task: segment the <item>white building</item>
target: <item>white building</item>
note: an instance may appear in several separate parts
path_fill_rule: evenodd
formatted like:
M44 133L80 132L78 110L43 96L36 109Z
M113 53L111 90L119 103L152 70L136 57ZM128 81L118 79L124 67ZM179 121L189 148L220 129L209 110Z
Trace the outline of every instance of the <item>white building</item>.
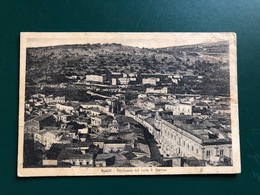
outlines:
M117 85L117 79L116 78L112 78L112 85Z
M68 113L72 113L72 112L76 111L78 105L74 104L68 104L70 103L66 104L57 103L56 106L57 109L62 110L63 110Z
M150 93L161 94L167 94L168 92L168 88L167 87L159 88L155 88L151 87L153 88L146 88L146 93Z
M118 78L119 82L119 84L124 85L128 85L129 81L130 83L130 78Z
M146 85L144 84L156 85L156 83L160 81L160 78L143 78L142 80L142 84L143 84Z
M80 104L82 108L81 107L81 111L94 109L98 109L102 112L109 113L109 105L104 106L97 104L99 103L94 102L90 102L88 103L82 103Z
M61 96L53 97L53 95L48 96L44 97L44 101L47 103L65 103L66 99L65 101L65 96Z
M224 156L232 159L232 146L231 139L224 134L219 131L208 129L207 127L192 125L194 124L186 124L181 121L173 119L172 123L171 121L165 120L161 118L158 126L161 130L160 137L161 151L164 157L170 157L180 156L185 157L194 157L200 160L205 160L209 162L217 162Z
M169 110L173 112L173 115L192 115L192 106L191 104L181 103L177 103L175 104L166 104L165 106L165 110Z
M136 78L122 77L117 79L119 80L118 81L120 85L128 85L130 81L136 81Z
M71 142L68 140L62 140L63 134L61 131L57 130L48 131L42 130L44 131L35 132L34 135L34 141L38 141L40 143L44 146L46 150L49 150L52 145L52 144L57 143L62 143L66 144Z
M104 79L104 76L96 75L86 75L86 81L93 82L103 83Z
M124 151L126 143L105 143L103 147L103 152L104 154L109 153L120 152Z

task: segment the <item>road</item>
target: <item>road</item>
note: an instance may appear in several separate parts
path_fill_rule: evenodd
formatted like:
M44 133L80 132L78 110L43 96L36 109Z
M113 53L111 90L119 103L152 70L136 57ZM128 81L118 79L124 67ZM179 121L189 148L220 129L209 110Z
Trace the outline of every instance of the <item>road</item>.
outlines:
M162 157L161 156L159 149L157 145L158 144L155 140L153 136L146 128L141 125L140 125L144 131L144 136L150 149L151 155L151 159L158 162L161 162Z

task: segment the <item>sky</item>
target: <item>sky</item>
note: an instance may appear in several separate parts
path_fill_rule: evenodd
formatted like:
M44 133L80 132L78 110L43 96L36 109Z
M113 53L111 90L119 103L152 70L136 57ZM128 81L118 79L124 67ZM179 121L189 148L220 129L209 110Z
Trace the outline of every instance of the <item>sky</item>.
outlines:
M98 43L102 44L107 43L119 43L123 45L150 48L157 48L174 46L187 45L197 44L202 43L212 43L222 41L231 41L236 39L236 35L232 33L22 33L21 36L25 41L26 47L39 47L60 45L79 44L93 44Z

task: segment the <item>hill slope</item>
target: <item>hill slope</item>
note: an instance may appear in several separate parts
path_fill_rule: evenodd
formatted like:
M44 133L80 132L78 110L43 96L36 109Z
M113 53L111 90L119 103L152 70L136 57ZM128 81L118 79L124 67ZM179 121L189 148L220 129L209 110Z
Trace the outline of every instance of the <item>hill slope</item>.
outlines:
M120 44L102 44L66 45L47 47L31 48L27 48L27 55L26 68L27 80L28 84L47 82L45 83L55 83L66 82L65 77L73 75L84 76L87 74L107 74L111 71L115 72L128 73L132 72L137 73L150 73L191 75L193 74L205 76L205 82L210 83L211 87L207 84L206 88L210 88L224 94L229 93L229 89L224 89L223 86L229 86L228 44L228 42L218 42L219 43L189 45L187 46L179 46L163 48L141 48L129 46L125 46Z

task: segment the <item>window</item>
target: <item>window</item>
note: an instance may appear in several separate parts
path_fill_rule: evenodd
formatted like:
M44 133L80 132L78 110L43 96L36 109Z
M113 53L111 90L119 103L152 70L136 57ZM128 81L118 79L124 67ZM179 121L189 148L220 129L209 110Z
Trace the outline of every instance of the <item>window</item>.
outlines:
M210 155L210 151L206 151L206 157L209 157Z
M196 153L198 154L198 149L196 149Z
M223 156L224 154L224 150L220 150L220 155Z
M192 151L194 151L194 147L193 146L191 147Z

